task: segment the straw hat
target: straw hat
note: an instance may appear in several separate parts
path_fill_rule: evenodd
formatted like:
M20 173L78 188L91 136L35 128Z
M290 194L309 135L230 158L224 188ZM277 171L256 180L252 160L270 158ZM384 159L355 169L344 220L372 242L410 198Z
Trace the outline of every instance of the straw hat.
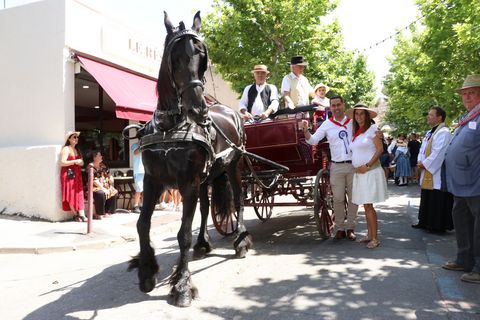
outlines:
M255 65L252 71L251 72L251 73L258 72L265 72L267 74L271 73L268 70L267 66L262 64L259 65Z
M76 134L78 137L80 134L80 132L74 131L69 131L65 134L64 143L66 144L70 137L71 136L74 134Z
M408 145L406 141L402 139L398 139L397 142L397 146L400 147L407 147Z
M308 64L308 63L304 61L304 57L302 56L295 56L291 58L291 62L287 64L293 65L291 66L296 65L307 66Z
M462 87L456 90L459 92L464 89L476 87L480 87L480 74L475 74L471 75L468 75L465 79Z
M330 89L328 86L322 83L319 84L317 84L314 88L314 92L316 92L320 87L324 87L326 90L327 93Z
M371 120L377 116L377 112L367 107L365 103L359 102L351 109L347 110L346 114L348 118L353 119L354 110L365 110L369 112Z

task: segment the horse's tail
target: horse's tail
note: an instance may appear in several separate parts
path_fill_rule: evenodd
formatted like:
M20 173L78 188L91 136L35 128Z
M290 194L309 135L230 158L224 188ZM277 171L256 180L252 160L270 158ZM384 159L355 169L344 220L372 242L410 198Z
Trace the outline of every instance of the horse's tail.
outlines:
M219 176L214 179L212 183L211 202L216 211L222 218L227 216L231 214L235 211L232 189L227 174L224 172Z

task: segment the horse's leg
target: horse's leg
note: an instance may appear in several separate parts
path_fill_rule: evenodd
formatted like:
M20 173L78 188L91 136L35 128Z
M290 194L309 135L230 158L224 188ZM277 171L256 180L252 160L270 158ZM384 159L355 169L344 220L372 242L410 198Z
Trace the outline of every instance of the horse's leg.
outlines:
M128 269L130 271L137 267L138 269L139 287L142 292L148 292L152 291L156 283L156 274L159 268L155 258L154 250L151 246L150 241L150 237L151 217L153 213L156 202L164 188L152 183L150 176L146 175L144 179L144 195L143 206L137 222L137 231L139 235L140 253L130 261Z
M208 183L204 182L200 187L200 204L201 220L200 231L197 240L197 242L194 246L194 252L193 259L201 259L205 257L207 253L211 252L212 248L209 237L207 229L207 223L209 211Z
M172 304L182 307L190 306L191 302L197 295L197 290L193 285L190 278L191 276L188 267L188 254L192 241L192 224L199 194L199 177L196 182L188 183L186 185L178 186L183 199L183 210L181 227L177 235L180 251L180 255L178 264L170 279L170 283L172 286L170 293L172 300Z
M227 172L232 190L234 198L234 203L235 209L238 215L237 224L236 238L234 242L234 246L237 258L244 258L248 250L253 247L253 241L252 237L248 232L244 223L243 215L244 211L243 198L243 193L241 181L241 171L239 165L239 161L234 161L236 162L230 164L227 168Z

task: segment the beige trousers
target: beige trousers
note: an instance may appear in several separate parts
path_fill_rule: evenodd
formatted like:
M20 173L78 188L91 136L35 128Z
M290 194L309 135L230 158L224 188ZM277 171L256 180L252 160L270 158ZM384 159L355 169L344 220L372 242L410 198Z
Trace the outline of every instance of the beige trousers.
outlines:
M335 219L335 232L338 230L355 229L357 217L358 206L351 202L352 196L352 188L354 169L351 163L331 163L330 170L330 182L333 195L333 207ZM347 210L345 210L345 195L347 195L348 203Z

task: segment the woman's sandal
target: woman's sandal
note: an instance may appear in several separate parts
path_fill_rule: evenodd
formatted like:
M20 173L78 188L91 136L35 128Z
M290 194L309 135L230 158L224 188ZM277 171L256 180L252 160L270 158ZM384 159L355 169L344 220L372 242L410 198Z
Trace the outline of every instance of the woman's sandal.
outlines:
M86 216L77 214L74 217L74 221L79 222L87 222L87 220L88 220Z
M359 241L358 239L358 242L363 243L367 243L371 241L371 239L366 236L362 237Z
M373 239L369 241L367 245L367 248L372 249L373 249L379 246L380 244L379 240L377 239Z

